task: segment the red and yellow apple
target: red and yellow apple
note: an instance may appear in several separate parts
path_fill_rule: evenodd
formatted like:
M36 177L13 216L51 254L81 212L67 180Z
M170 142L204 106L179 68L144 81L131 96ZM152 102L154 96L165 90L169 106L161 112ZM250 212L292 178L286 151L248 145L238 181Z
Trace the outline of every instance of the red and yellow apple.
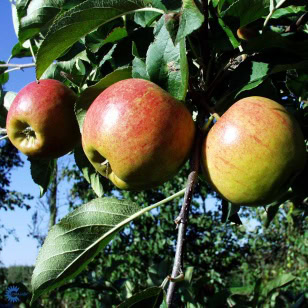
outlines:
M249 28L248 26L244 26L239 28L238 27L237 34L238 38L245 41L248 41L258 36L259 36L259 31L253 28Z
M193 145L195 130L195 126L190 113L184 104L174 98L161 88L152 82L140 79L127 79L116 83L105 90L96 98L87 111L82 130L82 143L84 151L89 160L98 172L109 179L119 188L124 189L139 190L154 187L166 181L176 174L188 158Z
M291 116L283 106L272 100L262 97L248 97L240 100L231 106L213 126L206 137L202 149L202 166L207 180L222 197L235 204L256 206L267 204L274 201L288 189L295 176L304 168L306 160L306 152L304 138L299 126L295 119Z
M23 88L16 96L8 112L6 125L8 137L14 146L27 156L35 158L57 158L71 151L80 140L80 133L77 121L74 112L74 104L77 98L76 94L62 83L56 80L47 79L36 82L32 82Z

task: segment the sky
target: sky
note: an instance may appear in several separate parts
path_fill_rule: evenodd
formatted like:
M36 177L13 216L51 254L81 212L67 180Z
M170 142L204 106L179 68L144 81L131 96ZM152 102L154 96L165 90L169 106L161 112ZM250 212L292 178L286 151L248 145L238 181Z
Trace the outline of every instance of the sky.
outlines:
M38 252L37 241L32 238L27 236L29 232L29 226L32 222L32 216L37 208L41 208L39 196L39 188L32 180L30 172L30 165L25 155L21 154L21 157L25 165L21 168L15 168L12 173L11 180L11 189L24 193L31 194L35 199L29 202L32 209L28 210L16 208L14 211L6 211L0 208L0 225L4 225L8 229L15 229L15 234L19 241L16 241L14 237L10 236L3 245L3 249L0 253L0 260L4 266L19 265L33 265L35 261ZM11 50L17 42L17 38L14 31L11 12L11 5L9 0L0 0L0 60L6 62L11 54ZM10 91L17 92L29 83L35 80L35 72L34 68L27 68L22 71L18 70L11 72L9 81L5 85L5 90ZM59 217L63 217L66 213L65 200L65 195L69 186L65 185L59 192L59 199L61 206ZM33 58L22 58L24 59L13 58L9 63L31 63ZM42 229L46 229L47 221L46 213L41 211L42 220ZM67 163L67 157L66 157L59 163Z
M30 224L33 210L16 209L15 211L4 211L1 207L0 212L0 224L4 224L7 229L15 229L15 234L19 239L18 243L13 236L10 236L3 245L3 249L0 253L0 260L4 266L19 265L30 265L34 264L37 253L37 243L34 239L27 237L28 231L28 224ZM9 0L0 0L0 60L5 61L9 58L13 46L18 42L14 31L11 12L11 5ZM28 193L34 196L38 197L38 189L32 180L30 173L29 164L23 155L25 163L24 167L13 170L11 180L12 185L11 188L21 192ZM10 75L9 81L5 86L5 90L17 92L28 83L35 79L35 73L34 68L29 68L22 71L13 71ZM29 63L33 60L30 58L25 59L12 59L10 63ZM30 203L33 208L35 205L35 201Z

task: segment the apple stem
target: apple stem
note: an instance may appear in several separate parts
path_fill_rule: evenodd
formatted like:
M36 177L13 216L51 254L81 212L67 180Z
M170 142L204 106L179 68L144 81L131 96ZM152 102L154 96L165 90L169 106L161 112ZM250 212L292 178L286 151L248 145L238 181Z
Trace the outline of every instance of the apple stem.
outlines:
M220 118L220 117L218 113L213 113L212 115L216 120L217 122Z
M188 223L188 215L194 191L195 185L197 184L200 158L201 148L204 135L201 129L197 128L194 147L190 163L191 169L188 180L185 192L183 204L179 215L174 222L177 224L178 232L176 249L172 273L170 277L170 283L168 287L166 300L167 302L167 306L171 307L175 290L176 282L178 282L177 278L183 274L183 266L184 244L184 240Z

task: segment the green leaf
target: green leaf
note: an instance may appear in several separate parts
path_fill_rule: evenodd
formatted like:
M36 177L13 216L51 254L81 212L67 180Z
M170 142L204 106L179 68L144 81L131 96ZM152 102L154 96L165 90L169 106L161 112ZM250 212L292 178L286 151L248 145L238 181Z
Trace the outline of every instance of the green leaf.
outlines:
M103 248L108 244L120 229L124 226L123 222L129 222L133 214L137 213L140 207L134 203L127 201L120 201L116 199L103 198L99 198L81 206L69 214L50 230L38 256L32 278L32 291L33 293L32 302L36 300L41 294L51 290L65 283L68 279L76 276L94 257Z
M278 204L274 204L268 207L267 211L267 215L265 225L266 228L268 228L271 222L274 218L278 212L279 211L280 203Z
M241 27L246 25L262 17L267 15L269 12L269 0L249 0L251 1L243 0L239 0L232 2L232 4L225 10L221 12L221 16L224 18L227 16L238 18L240 21L240 25Z
M300 98L302 99L300 100L308 100L308 74L307 74L303 72L298 72L298 74L297 78L288 78L286 84L288 89L296 96Z
M251 295L254 290L254 285L246 285L248 286L238 287L231 287L229 290L231 294L236 295L243 295L247 296Z
M99 82L94 85L89 87L84 91L81 94L79 98L76 103L75 110L80 129L81 131L85 116L88 109L97 96L105 89L111 85L121 80L128 79L132 77L132 71L131 67L124 67L126 68L121 68L114 71L103 78Z
M86 43L90 50L95 53L96 52L103 46L108 43L113 43L118 41L124 38L128 35L126 28L122 27L117 27L112 30L106 37L102 38L101 33L92 33L86 37Z
M59 16L63 12L85 1L86 0L56 0L58 1L50 0L30 0L28 4L25 9L22 17L20 13L20 8L17 4L17 10L19 18L19 22L18 36L20 41L23 42L28 39L43 31L47 31L48 28L53 20Z
M157 34L154 42L149 47L146 58L146 68L151 81L159 85L176 98L183 101L185 98L188 86L188 71L186 53L186 47L184 38L178 45L174 46L171 38L164 24L161 27L162 18L159 25L160 30Z
M132 73L132 77L135 78L139 78L143 79L150 80L150 79L146 70L146 66L145 62L141 59L137 57L135 57L133 61Z
M134 16L134 21L141 26L144 27L150 26L155 20L159 15L160 17L160 13L156 12L136 12Z
M104 193L104 184L108 183L108 180L100 175L95 169L89 161L86 156L81 145L77 147L76 147L74 151L74 156L76 164L83 174L83 175L86 180L91 186L94 191L98 197L102 197ZM107 183L104 183L104 179L105 181Z
M238 47L240 44L240 43L235 36L232 31L226 24L223 20L222 18L218 18L218 22L219 24L225 32L228 37L230 42L232 45L234 49Z
M163 289L160 287L151 287L147 289L136 294L129 298L124 302L119 305L118 308L143 307L152 308L158 308L162 302L163 298Z
M0 84L0 128L4 128L6 125L7 110L4 106L4 99L6 91L5 93L2 88Z
M48 66L66 50L81 38L98 27L106 23L124 15L133 13L145 7L144 1L140 0L125 1L117 0L103 0L99 1L93 0L88 0L64 13L57 18L51 27L45 39L39 49L37 56L37 78L39 79ZM146 8L145 10L154 10L156 9Z
M292 59L293 56L299 62L302 60L308 59L308 40L293 40L284 35L279 34L271 31L266 31L261 35L257 37L252 40L249 40L245 46L243 46L244 52L249 53L263 52L266 50L273 49L273 58L277 53L283 52L287 52L289 58ZM300 57L301 59L297 58Z
M275 11L271 17L271 18L276 19L280 18L283 16L288 17L288 16L297 14L300 12L306 13L306 9L305 6L299 6L295 5L297 6L290 6L283 8L281 8Z
M289 273L285 273L287 274L281 274L277 277L275 279L271 280L268 282L263 282L262 285L261 290L261 294L264 296L266 296L275 289L283 287L291 283L296 277Z
M111 198L101 198L95 199L81 206L69 214L50 230L38 256L32 278L32 296L31 305L42 294L52 290L62 285L70 279L76 277L87 265L114 237L122 228L136 218L160 205L184 194L185 188L177 193L157 203L142 209L133 202Z
M8 73L4 73L7 69L8 68L1 67L0 70L0 85L3 84L5 84L9 79L9 75ZM1 61L0 60L0 64L4 64L7 62Z
M179 22L179 27L176 38L175 42L176 44L178 43L184 38L190 34L194 31L201 27L201 26L204 21L204 17L203 15L198 8L193 0L183 0L183 4Z
M227 200L223 200L222 203L222 217L221 219L223 223L225 223L229 220L233 222L234 222L234 219L232 221L231 218L232 217L234 218L234 215L236 215L240 208L240 206L238 205L233 204L230 202L225 201ZM241 224L241 221L236 220L236 224L237 223Z
M28 158L31 164L31 175L34 182L38 185L39 185L40 191L40 197L41 197L45 194L54 174L54 169L56 165L57 161L56 159L49 160L47 159L34 159Z

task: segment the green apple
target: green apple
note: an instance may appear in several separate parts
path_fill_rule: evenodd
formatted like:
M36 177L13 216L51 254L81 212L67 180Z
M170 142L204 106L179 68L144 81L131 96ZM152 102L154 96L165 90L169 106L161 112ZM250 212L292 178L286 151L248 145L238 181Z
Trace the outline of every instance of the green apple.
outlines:
M6 125L8 137L14 146L27 156L35 158L57 158L71 151L80 140L80 133L77 121L74 112L74 104L77 98L76 94L62 83L56 80L47 79L36 82L32 82L23 88L16 96L8 112Z
M82 143L84 151L89 160L98 172L112 181L118 188L132 190L140 190L154 187L166 181L176 174L189 157L193 144L195 132L195 126L190 113L184 104L174 98L161 88L152 82L140 79L127 79L114 84L102 92L91 105L85 116L82 133Z
M262 97L248 97L238 101L228 109L209 131L202 147L202 165L206 179L221 196L235 204L255 206L267 204L276 200L290 185L293 179L304 168L306 160L306 152L304 138L299 126L295 119L291 116L283 106L272 100Z

